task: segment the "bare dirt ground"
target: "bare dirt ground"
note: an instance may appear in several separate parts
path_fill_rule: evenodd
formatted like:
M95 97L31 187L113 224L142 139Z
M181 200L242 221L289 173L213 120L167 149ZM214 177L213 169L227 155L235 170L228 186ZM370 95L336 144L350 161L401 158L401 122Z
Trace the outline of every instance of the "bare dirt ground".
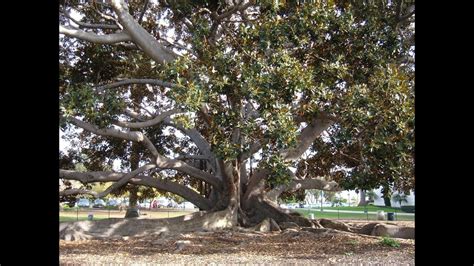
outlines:
M400 247L391 247L381 243L381 237L367 236L348 233L318 234L306 231L298 231L289 229L281 232L245 232L234 230L225 230L213 232L200 232L172 235L153 235L142 237L126 237L115 239L89 240L68 242L60 239L60 265L77 264L123 264L127 265L160 264L265 264L319 264L323 263L336 264L356 263L361 264L381 264L414 265L414 239L395 239L400 243ZM413 222L394 222L400 225L413 226ZM350 223L361 223L361 221L344 221Z
M78 212L74 211L60 211L60 216L74 218L78 217L82 220L88 217L89 214L93 214L95 219L100 218L104 219L107 218L123 218L125 214L125 211L113 210L107 211L109 210L97 209L83 209ZM150 210L146 209L140 211L142 218L155 219L166 218L170 218L185 215L197 211L197 210L170 209L164 208L162 209L154 209Z

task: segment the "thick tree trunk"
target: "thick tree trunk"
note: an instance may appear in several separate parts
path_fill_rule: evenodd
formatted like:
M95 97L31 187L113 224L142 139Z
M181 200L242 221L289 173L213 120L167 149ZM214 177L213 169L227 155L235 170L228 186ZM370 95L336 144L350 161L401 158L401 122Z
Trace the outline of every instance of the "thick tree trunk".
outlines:
M366 196L366 191L364 190L360 190L360 198L358 206L363 206L367 205Z
M136 185L131 184L130 186L129 193L129 204L130 204L126 211L125 218L130 218L139 217L138 202L138 186ZM139 147L137 147L138 143L132 142L131 152L130 165L132 170L138 169L139 165L140 156L139 151Z
M384 186L382 189L382 195L384 200L385 206L390 207L391 207L391 196L392 196L390 188L388 186Z
M229 162L219 162L224 175L224 181L225 179L224 187L224 191L222 199L224 201L221 205L229 212L231 219L231 223L238 226L238 220L240 205L240 166L236 160Z
M385 205L385 206L390 207L391 207L391 198L387 196L385 196L383 197Z

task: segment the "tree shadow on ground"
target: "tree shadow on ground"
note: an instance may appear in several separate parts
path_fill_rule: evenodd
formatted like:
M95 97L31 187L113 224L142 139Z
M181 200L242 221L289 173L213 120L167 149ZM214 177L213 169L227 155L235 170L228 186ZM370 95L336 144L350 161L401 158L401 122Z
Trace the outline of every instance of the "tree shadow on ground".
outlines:
M126 219L122 218L113 218L101 220L91 221L68 222L60 223L59 232L60 230L60 239L71 240L82 240L98 238L120 237L125 236L145 236L153 234L181 232L187 232L196 231L204 229L209 229L227 228L232 226L230 222L231 218L228 212L224 211L210 213L202 212L197 212L177 217L161 219L131 218Z

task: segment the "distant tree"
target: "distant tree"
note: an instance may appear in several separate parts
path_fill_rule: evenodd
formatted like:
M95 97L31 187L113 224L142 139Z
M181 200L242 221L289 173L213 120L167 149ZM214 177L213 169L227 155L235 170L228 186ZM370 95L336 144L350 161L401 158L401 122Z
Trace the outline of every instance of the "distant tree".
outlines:
M391 200L392 192L390 188L386 183L382 188L382 198L383 196L385 206L390 207L391 207Z
M357 196L353 196L349 198L350 202L351 205L355 205L357 202Z
M334 207L335 206L340 206L344 203L347 203L347 199L343 198L337 196L337 197L334 198L332 202L332 206Z
M368 201L371 202L373 202L379 198L379 197L374 190L370 190L366 192L367 198L368 196Z
M333 202L336 197L336 193L338 192L329 191L326 191L325 193L324 191L324 195L325 201L329 202Z
M407 195L399 193L397 193L393 195L392 198L394 201L398 202L401 207L402 202L408 203L407 196Z

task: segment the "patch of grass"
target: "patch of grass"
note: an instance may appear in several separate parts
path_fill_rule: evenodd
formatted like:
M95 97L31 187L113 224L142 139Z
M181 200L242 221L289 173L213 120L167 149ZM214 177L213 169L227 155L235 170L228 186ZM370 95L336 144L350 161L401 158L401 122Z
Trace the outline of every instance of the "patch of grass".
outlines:
M379 242L383 245L389 246L392 247L398 247L396 248L400 247L400 243L396 240L390 237L383 237L381 241Z
M347 242L349 243L348 244L355 246L360 243L356 240L351 240Z

